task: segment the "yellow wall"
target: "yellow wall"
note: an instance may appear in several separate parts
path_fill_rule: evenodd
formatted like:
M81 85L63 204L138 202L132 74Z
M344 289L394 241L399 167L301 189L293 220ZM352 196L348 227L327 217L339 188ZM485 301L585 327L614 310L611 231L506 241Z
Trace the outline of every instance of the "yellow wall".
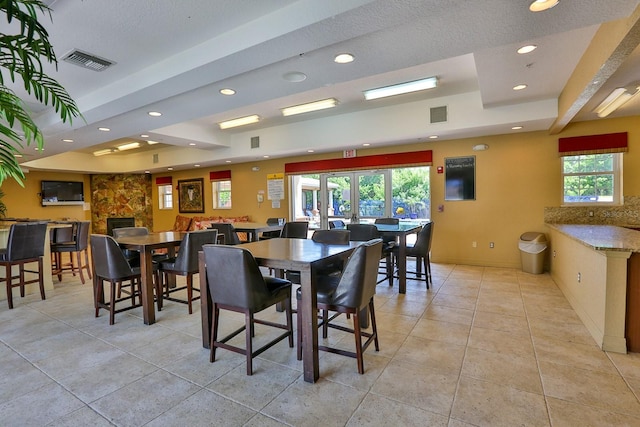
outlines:
M85 211L83 206L41 206L40 188L42 180L84 181L84 192L85 202L90 200L90 190L89 175L36 171L32 170L25 174L24 188L11 178L3 181L0 188L5 194L2 200L7 208L6 217L60 220L90 220L90 210Z
M432 218L435 223L432 250L433 261L441 262L520 268L519 236L526 231L548 232L544 222L544 207L558 207L561 201L560 162L557 152L557 142L559 137L625 132L629 134L629 152L624 155L624 196L640 196L640 132L636 131L640 117L633 117L586 122L569 125L560 135L550 135L546 132L522 132L479 138L437 141L358 150L358 155L365 155L433 149L433 165L431 169L432 207ZM341 151L327 154L265 160L214 168L201 168L153 175L153 182L157 176L173 176L175 207L171 210L158 210L157 186L153 185L153 229L157 231L171 229L178 211L176 187L179 179L203 178L205 182L205 213L187 215L222 216L229 217L249 215L253 221L263 222L270 217L288 217L289 187L285 182L285 198L278 209L273 209L268 199L259 206L255 198L259 190L267 191L267 174L284 172L284 164L290 162L342 157ZM9 216L90 218L80 207L40 207L37 195L41 179L72 179L71 175L40 172L31 172L27 177L27 189L23 190L10 180L2 185ZM436 172L436 166L444 166L444 158L476 155L476 201L444 201L444 175ZM225 169L232 170L232 210L212 210L211 189L208 172ZM472 151L475 144L488 144L489 149L485 151ZM88 177L85 177L85 192L88 192ZM251 171L253 166L259 166L260 170L256 172ZM495 247L490 250L488 242L494 242ZM437 211L440 204L444 207L442 212ZM477 248L471 247L475 240Z

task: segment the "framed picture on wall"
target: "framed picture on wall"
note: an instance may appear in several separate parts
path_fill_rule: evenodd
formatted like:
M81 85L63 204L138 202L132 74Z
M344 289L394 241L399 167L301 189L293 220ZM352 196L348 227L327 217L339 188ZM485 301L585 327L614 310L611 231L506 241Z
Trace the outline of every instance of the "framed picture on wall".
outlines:
M195 178L197 179L181 180L178 181L178 191L179 213L204 213L204 196L203 192L204 186L204 178Z
M445 158L445 200L449 201L464 200L475 200L475 156L468 156L466 157Z

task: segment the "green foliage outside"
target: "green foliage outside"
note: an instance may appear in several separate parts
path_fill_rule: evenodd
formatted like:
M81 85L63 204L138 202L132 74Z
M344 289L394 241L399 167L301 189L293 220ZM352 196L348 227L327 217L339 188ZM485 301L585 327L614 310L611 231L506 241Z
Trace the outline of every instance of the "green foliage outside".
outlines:
M564 198L565 202L584 202L595 201L604 199L608 202L613 196L614 191L613 160L613 154L595 154L589 155L570 156L563 158L564 188Z
M51 10L39 0L0 0L0 13L5 15L7 23L1 25L0 42L0 184L9 177L13 178L22 185L24 175L15 156L25 146L35 143L39 149L43 148L44 142L43 135L33 119L28 108L22 99L12 90L5 85L10 82L21 84L26 92L41 104L52 106L63 122L71 122L73 117L81 116L79 109L65 89L56 80L43 73L43 62L57 65L57 59L49 40L47 31L38 20L38 14L51 15Z

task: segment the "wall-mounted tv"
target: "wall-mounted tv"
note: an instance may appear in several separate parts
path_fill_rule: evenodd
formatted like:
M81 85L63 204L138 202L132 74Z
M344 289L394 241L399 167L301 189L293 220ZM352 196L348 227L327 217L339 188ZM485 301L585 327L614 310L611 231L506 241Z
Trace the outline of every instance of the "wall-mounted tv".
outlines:
M42 206L61 205L83 205L84 201L83 182L69 181L43 181L41 183L41 190Z

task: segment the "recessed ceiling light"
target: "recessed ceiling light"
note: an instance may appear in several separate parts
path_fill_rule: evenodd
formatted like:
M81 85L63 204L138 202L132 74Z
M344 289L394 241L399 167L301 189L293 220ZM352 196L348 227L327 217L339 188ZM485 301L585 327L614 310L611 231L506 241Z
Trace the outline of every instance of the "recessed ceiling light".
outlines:
M24 156L21 154L14 154L14 157L18 158L22 158Z
M172 167L168 167L167 169L168 171L172 171L174 169Z
M258 115L252 115L221 122L219 124L220 129L225 129L256 123L261 119Z
M431 135L430 134L429 139L437 139L438 137L438 135Z
M263 158L269 158L269 155L264 155Z
M151 111L147 113L149 114L147 115L154 117L158 117L162 116L162 113L160 112L155 111Z
M72 143L75 141L72 139L62 139L63 142Z
M364 91L365 100L370 100L407 93L429 89L437 87L437 77L431 77L423 79L398 84Z
M119 151L123 151L133 149L139 148L140 144L139 142L132 142L130 143L124 144L117 147L117 148Z
M194 142L187 144L190 146L196 146L196 143L192 143Z
M230 95L234 95L236 92L236 91L230 88L223 88L222 90L221 88L219 92L223 95L230 96Z
M523 129L523 126L514 126L510 129L514 130L518 130Z
M306 151L309 153L312 153L316 150L310 149Z
M295 71L293 72L289 72L282 75L283 79L290 82L300 82L305 81L307 77L305 73Z
M337 106L337 101L334 97L326 99L304 104L284 108L280 111L282 111L283 116L288 116L310 112L330 108Z
M150 136L146 134L141 134L140 137L143 138L147 138Z
M194 167L199 167L202 165L198 164L195 164Z
M528 87L527 86L526 84L520 84L515 86L514 85L513 90L517 91L522 90Z
M353 61L355 57L351 54L347 53L340 53L342 54L338 54L334 59L334 62L341 64L349 63Z
M559 0L534 0L530 5L529 7L530 11L535 12L539 12L547 10L554 7L555 6L559 3Z
M151 172L149 170L145 170L144 172L145 174L149 174Z
M148 140L147 143L149 145L154 145L159 143L158 141Z
M110 128L104 127L99 127L98 130L106 132L110 131Z
M231 163L231 160L226 160L225 163Z
M529 53L537 49L537 46L535 45L526 45L521 47L517 50L518 55L519 54L524 54Z
M35 151L44 151L44 148L34 147Z
M366 147L371 145L369 144L371 143L364 143L362 145Z

